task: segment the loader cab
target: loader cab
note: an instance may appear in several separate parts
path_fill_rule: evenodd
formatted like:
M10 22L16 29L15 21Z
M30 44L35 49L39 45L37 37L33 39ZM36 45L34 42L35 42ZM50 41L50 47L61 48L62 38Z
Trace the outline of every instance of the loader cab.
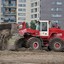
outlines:
M49 23L50 25L49 21L45 20L41 20L39 21L40 23L40 36L49 36Z

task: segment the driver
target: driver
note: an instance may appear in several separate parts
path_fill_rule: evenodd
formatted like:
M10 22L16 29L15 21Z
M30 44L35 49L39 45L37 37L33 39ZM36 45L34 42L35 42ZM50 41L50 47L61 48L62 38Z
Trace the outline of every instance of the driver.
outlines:
M39 30L40 24L39 26L40 22L38 21L37 20L35 26L36 24L36 30Z

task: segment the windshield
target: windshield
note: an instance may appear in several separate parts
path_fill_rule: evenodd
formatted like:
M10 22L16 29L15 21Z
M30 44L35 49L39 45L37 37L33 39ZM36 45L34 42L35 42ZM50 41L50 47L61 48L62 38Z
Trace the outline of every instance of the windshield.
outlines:
M41 24L40 29L42 31L47 31L47 22L41 22L40 26Z
M36 23L32 22L30 24L30 28L33 29L39 30L42 31L47 31L47 22L42 22L38 23L40 22ZM28 26L28 24L26 25ZM28 28L29 27L27 27L27 28Z

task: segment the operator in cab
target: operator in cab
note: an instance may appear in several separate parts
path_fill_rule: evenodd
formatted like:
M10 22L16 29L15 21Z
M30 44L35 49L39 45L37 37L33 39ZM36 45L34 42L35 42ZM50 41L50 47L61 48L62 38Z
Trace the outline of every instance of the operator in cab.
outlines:
M36 30L39 30L40 28L40 22L36 20L35 26L36 24Z

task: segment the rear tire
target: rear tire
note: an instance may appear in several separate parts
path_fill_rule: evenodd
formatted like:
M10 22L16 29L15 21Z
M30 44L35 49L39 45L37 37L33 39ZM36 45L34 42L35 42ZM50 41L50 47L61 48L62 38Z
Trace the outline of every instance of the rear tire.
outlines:
M39 39L35 37L32 37L28 39L27 44L26 42L27 47L29 47L34 50L40 50L42 46L40 39Z
M49 47L51 50L59 52L60 50L60 52L63 51L64 44L63 40L62 40L59 38L55 38L51 40L49 44Z
M16 44L16 49L17 51L21 50L22 47L25 47L25 40L26 39L22 38L18 40Z

